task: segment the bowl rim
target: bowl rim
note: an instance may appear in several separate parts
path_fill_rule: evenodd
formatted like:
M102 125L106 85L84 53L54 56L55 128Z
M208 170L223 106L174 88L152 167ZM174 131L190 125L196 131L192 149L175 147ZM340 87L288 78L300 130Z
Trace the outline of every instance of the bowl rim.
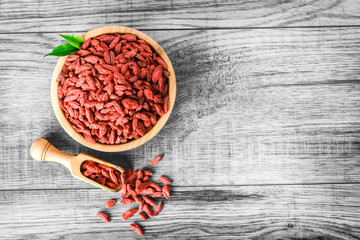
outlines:
M111 145L99 143L92 143L86 140L84 136L76 131L71 124L66 118L64 113L60 107L59 99L57 93L57 89L59 84L56 80L61 72L66 60L66 56L59 59L53 72L51 83L51 94L52 106L55 113L56 117L60 124L67 133L69 135L75 140L81 144L92 149L105 152L118 152L130 150L140 146L150 140L160 131L167 121L171 113L175 103L176 95L176 79L174 70L170 60L166 53L163 49L157 42L147 35L135 29L123 26L105 26L103 27L95 28L81 35L84 40L101 35L118 33L123 34L131 34L136 35L138 39L142 39L146 41L164 61L168 67L168 69L170 76L168 80L169 84L168 94L169 96L168 112L159 118L156 124L143 136L125 143Z

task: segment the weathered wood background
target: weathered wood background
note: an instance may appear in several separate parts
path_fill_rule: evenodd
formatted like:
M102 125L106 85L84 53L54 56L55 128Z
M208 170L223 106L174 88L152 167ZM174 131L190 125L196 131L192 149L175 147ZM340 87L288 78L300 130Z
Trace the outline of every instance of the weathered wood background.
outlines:
M101 223L95 215L113 195L72 178L67 169L55 163L38 163L29 156L29 146L38 137L48 138L57 148L70 153L85 152L127 168L148 167L148 162L160 153L166 153L164 160L153 169L156 177L165 174L173 181L172 196L159 216L146 222L136 220L144 229L146 239L360 239L360 2L356 0L234 1L151 1L141 0L119 1L54 1L22 1L0 0L0 239L92 239L137 238L136 234L119 218L126 208L119 205L109 211L113 220L110 224ZM168 123L154 139L137 149L120 153L102 153L85 148L70 138L59 125L52 110L50 98L50 80L57 58L43 56L63 41L57 33L80 33L105 25L122 25L136 28L145 32L162 45L172 61L176 72L178 88L176 104Z

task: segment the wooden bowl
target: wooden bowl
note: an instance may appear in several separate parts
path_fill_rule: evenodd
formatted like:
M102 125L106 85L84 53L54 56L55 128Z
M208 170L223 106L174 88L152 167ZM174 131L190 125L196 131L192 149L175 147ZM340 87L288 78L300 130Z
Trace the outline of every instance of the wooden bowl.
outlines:
M51 96L53 109L59 122L66 132L74 139L85 146L97 150L105 152L117 152L129 150L138 147L151 139L160 131L167 121L171 113L174 106L176 95L176 82L175 73L171 63L167 55L160 45L147 35L141 32L131 28L120 26L105 26L88 31L80 36L84 39L95 37L104 34L114 34L112 33L131 34L136 35L138 39L143 39L155 50L167 65L170 76L168 80L169 82L169 99L168 112L159 118L156 124L143 136L138 139L132 140L126 143L112 145L97 143L92 143L86 140L84 136L76 131L71 124L66 118L64 113L60 107L57 91L59 84L56 80L59 74L61 73L67 57L61 57L58 61L53 73L51 87Z

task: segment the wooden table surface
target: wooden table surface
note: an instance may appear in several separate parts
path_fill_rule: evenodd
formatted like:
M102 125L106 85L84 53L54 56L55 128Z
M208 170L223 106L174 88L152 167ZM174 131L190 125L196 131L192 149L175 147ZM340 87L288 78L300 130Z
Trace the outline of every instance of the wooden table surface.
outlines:
M360 2L356 0L229 1L165 1L130 0L126 1L72 0L26 1L0 0L0 229L0 239L129 239L138 237L121 218L121 214L130 207L117 205L110 211L112 222L105 224L94 215L103 209L107 200L119 196L91 186L72 177L68 170L56 163L34 161L29 154L29 146L38 137L46 137L59 149L69 153L85 152L125 168L148 168L155 171L155 178L166 174L172 181L172 195L159 216L146 222L135 219L143 228L147 239L360 239ZM57 58L43 56L64 41L57 34L79 34L104 25L121 25L135 28L149 35L163 47L172 61L176 74L178 87L175 107L169 121L157 136L139 148L121 153L103 153L86 148L69 137L60 126L53 112L50 99L50 81ZM164 161L154 167L148 167L149 160L161 153L165 153Z

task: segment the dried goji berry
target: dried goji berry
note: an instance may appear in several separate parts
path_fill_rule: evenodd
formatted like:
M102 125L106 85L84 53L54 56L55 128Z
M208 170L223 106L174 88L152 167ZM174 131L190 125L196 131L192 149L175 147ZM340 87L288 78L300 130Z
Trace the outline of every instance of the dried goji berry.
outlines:
M132 196L136 203L141 204L141 200L142 201L140 197L136 194L133 194Z
M153 213L153 216L157 216L159 214L163 207L163 204L164 203L160 202Z
M139 170L138 175L138 179L141 180L142 179L144 175L143 170Z
M147 197L143 197L143 200L148 204L153 207L156 207L156 205L153 200Z
M145 203L145 201L141 201L140 205L139 203L139 208L138 208L140 212L143 208Z
M116 185L112 182L107 181L106 184L111 188L116 188Z
M155 192L153 188L146 188L148 189L144 189L139 191L139 194L146 195L150 195L154 193Z
M170 197L170 187L167 185L163 187L162 190L163 194L166 199L169 199Z
M120 201L121 206L122 205L125 205L130 204L135 202L133 199L127 198Z
M156 157L152 160L151 159L150 165L155 165L162 159L163 155L160 155Z
M150 206L148 204L144 204L143 209L148 216L151 217L153 216L152 211L151 213Z
M109 223L110 221L110 220L109 216L104 213L100 212L99 211L96 215L102 220L105 222Z
M130 181L134 180L137 176L138 175L138 171L134 171L131 175L132 176L128 177L129 182Z
M138 214L142 220L147 220L147 218L145 214L144 213L140 213Z
M130 227L138 234L142 236L143 236L143 230L136 224L132 223L131 225L130 223Z
M152 173L149 171L142 169L144 170L142 170L145 176L152 176Z
M116 177L114 172L112 171L109 172L110 178L114 183L116 185L120 184L118 182L118 181L117 177Z
M155 192L150 196L154 198L155 198L159 197L163 195L162 191L160 192Z
M149 186L153 188L157 191L162 191L162 188L158 185L156 183L150 182L149 181L148 186Z
M161 182L167 185L170 184L170 181L166 178L162 176L161 175L160 180Z
M138 210L136 207L135 209L131 209L125 212L122 216L122 220L124 221L128 219L135 214Z
M155 84L157 82L162 74L163 71L162 66L158 65L160 66L157 66L154 70L152 74L152 80Z
M115 200L111 199L113 200L110 200L106 203L105 208L110 208L114 206L115 204Z

